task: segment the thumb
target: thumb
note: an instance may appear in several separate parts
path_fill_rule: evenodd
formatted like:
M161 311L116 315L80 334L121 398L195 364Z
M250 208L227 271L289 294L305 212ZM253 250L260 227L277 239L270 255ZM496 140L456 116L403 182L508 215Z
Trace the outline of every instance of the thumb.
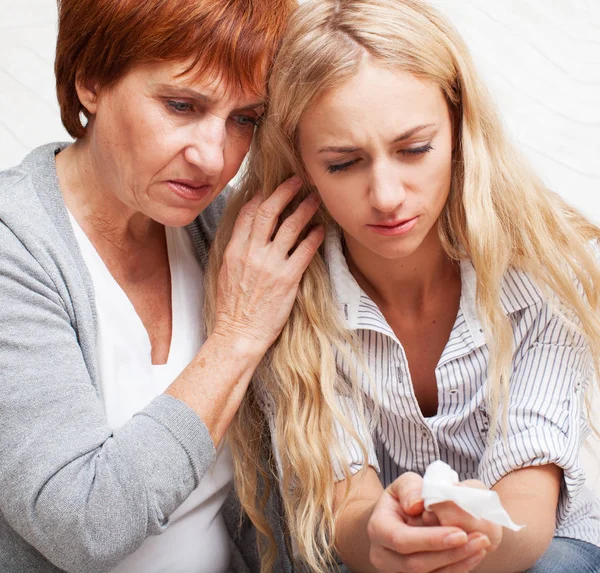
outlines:
M406 472L394 481L387 489L390 495L396 499L402 512L408 516L413 517L421 515L424 510L424 505L422 495L422 490L423 478L414 472Z

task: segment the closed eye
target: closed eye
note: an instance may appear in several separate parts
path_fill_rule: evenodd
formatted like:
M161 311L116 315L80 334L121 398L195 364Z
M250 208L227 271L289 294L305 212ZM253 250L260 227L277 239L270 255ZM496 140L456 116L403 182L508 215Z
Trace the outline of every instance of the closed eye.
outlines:
M415 148L409 148L401 150L400 153L406 156L412 156L424 154L434 149L430 143L423 146Z
M246 115L236 115L231 118L241 127L250 127L255 128L259 123L259 118L254 117Z
M332 164L327 167L327 173L333 173L345 171L349 169L359 161L358 159L356 159L340 164Z
M194 111L194 107L191 103L183 101L175 100L167 100L166 104L173 112L178 114L187 113Z

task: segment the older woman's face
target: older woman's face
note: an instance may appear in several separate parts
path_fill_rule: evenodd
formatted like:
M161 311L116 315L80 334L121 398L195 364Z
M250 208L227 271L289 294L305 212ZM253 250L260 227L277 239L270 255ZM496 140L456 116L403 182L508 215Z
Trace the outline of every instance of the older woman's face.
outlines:
M439 86L401 71L380 67L365 60L356 75L346 83L324 95L303 117L298 128L302 160L326 207L333 218L342 228L348 245L355 259L360 256L394 259L411 255L427 240L437 240L436 224L449 194L452 172L452 124L447 104Z
M132 212L140 212L161 223L170 226L182 226L192 221L216 196L237 172L248 150L263 104L260 97L229 94L223 82L194 80L189 76L178 76L188 67L185 61L136 66L113 86L99 91L91 105L84 104L92 114L88 136L94 168L100 179L104 191L109 190Z

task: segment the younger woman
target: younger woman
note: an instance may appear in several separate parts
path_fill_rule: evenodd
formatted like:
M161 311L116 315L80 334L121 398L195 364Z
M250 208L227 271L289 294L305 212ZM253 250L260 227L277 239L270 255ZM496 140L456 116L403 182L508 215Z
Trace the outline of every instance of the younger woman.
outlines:
M231 432L241 502L261 532L269 538L256 478L278 473L285 510L297 554L316 572L326 569L333 548L353 571L487 572L596 571L600 566L600 504L586 487L578 453L587 430L582 410L584 392L600 353L599 268L592 247L600 231L548 190L509 144L461 38L434 10L415 0L320 0L302 6L292 20L271 77L269 110L258 136L241 194L232 205L212 263L219 265L237 209L257 193L268 195L293 172L303 177L305 196L316 188L323 202L322 216L330 229L320 258L313 259L303 279L292 316L245 399ZM430 462L444 460L471 486L494 489L514 521L527 526L517 534L472 518L452 504L442 504L425 513L418 497L420 477ZM267 422L276 447L275 464L261 463L250 476L247 465L268 448Z

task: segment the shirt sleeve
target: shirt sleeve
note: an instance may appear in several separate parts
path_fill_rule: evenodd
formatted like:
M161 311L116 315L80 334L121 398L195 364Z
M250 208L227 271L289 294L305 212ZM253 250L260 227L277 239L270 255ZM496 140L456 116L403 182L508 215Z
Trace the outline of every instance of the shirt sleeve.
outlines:
M537 307L538 315L516 350L509 390L508 424L506 428L506 443L503 437L502 420L494 443L491 447L487 447L479 467L480 478L488 487L492 487L503 477L512 471L528 467L554 464L563 469L564 478L559 501L558 513L559 519L567 514L578 492L586 481L580 458L580 450L588 431L583 409L585 389L592 373L590 351L585 339L568 324L563 317L556 315L548 305ZM524 312L534 312L531 307Z
M353 400L347 397L338 397L340 408L344 414L345 422L357 433L358 441L347 428L337 420L334 423L337 440L341 454L349 466L350 472L353 475L368 465L374 468L379 475L380 469L377 457L373 438L369 432L369 426L371 422L370 410L366 410L363 421ZM345 480L345 474L338 458L332 452L335 481ZM361 445L366 449L367 458L365 459Z

